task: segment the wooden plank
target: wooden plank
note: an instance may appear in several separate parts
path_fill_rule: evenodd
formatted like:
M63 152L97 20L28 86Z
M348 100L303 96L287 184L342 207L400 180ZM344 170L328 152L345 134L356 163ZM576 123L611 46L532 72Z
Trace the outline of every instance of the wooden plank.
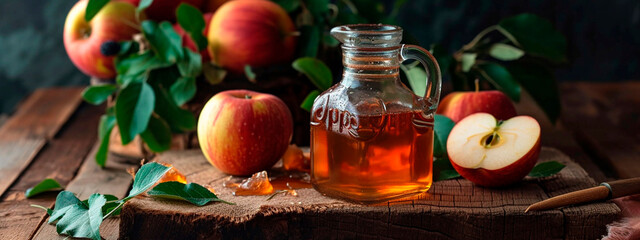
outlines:
M640 90L640 83L625 83L616 85L596 83L573 83L561 85L563 96L563 107L565 111L562 119L565 127L571 130L582 147L589 154L605 169L611 169L618 178L640 177L640 150L640 138L638 137L640 129L640 109L636 103L640 103L640 95L636 93ZM622 108L625 112L621 113L618 107L627 106ZM626 102L631 102L634 107L628 106Z
M60 131L55 138L51 139L47 144L38 154L30 165L12 185L8 191L1 197L0 205L0 239L28 239L36 230L45 214L41 209L30 207L30 204L49 206L54 203L56 194L44 194L31 199L25 199L24 191L46 178L54 178L64 186L69 183L96 141L97 137L96 127L101 113L104 111L102 107L83 104Z
M76 88L69 89L56 89L38 90L27 99L13 116L4 123L0 129L0 151L7 156L0 163L0 173L2 177L0 180L0 197L30 163L36 154L44 144L46 140L52 138L58 131L75 110L81 101L80 90Z
M94 157L98 147L97 143L91 152L85 160L77 175L69 184L65 189L76 194L79 199L88 199L90 195L94 193L111 194L120 198L126 197L132 181L132 176L127 173L127 168L137 167L137 165L125 163L122 161L116 161L115 156L111 156L104 169L99 167L95 162ZM119 218L114 218L105 221L101 227L101 234L106 239L117 239L119 226ZM60 236L56 233L55 226L44 223L40 227L32 239L64 239L66 236ZM42 220L43 221L49 218L46 215Z
M313 189L298 189L299 197L278 196L266 202L267 196L235 197L221 184L226 176L209 165L199 151L168 152L160 155L160 161L171 163L187 176L187 180L213 187L220 198L237 203L237 205L214 204L198 207L183 202L148 198L136 198L126 204L121 217L120 239L159 239L242 238L292 238L297 239L324 238L447 239L595 239L606 233L605 225L614 220L620 210L612 203L600 203L525 214L524 209L531 203L575 189L595 184L581 167L557 150L544 147L540 157L543 161L554 160L563 162L568 165L560 174L544 179L528 179L516 186L500 189L492 189L479 187L464 179L435 182L428 193L377 205L357 205L324 196Z
M20 106L17 111L0 129L0 138L9 139L20 137L42 137L46 139L51 139L75 111L82 101L81 92L82 88L49 88L47 89L40 89L31 94Z

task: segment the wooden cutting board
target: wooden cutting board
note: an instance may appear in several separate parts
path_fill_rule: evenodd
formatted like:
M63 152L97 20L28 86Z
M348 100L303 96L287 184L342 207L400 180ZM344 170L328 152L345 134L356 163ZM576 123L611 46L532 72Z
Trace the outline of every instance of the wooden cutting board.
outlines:
M353 204L324 196L313 189L300 189L298 197L279 195L268 201L266 196L235 197L221 185L227 175L219 172L208 163L199 150L167 152L159 156L159 161L170 163L187 176L188 181L212 187L220 198L237 203L235 206L218 203L197 207L180 201L155 199L146 197L133 199L126 204L122 212L120 227L120 239L214 239L221 238L294 239L359 239L364 238L401 239L597 239L607 232L605 225L615 220L620 211L614 203L605 202L525 214L524 209L531 203L567 192L592 186L596 184L581 167L557 149L543 147L539 161L558 161L568 165L558 175L542 179L528 179L513 187L501 189L491 189L479 187L464 179L441 181L434 183L428 193L373 206Z

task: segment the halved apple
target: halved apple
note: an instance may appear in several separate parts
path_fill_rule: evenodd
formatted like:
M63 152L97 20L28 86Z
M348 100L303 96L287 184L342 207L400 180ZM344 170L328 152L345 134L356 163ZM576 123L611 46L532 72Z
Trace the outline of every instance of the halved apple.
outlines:
M490 114L486 113L477 113L468 116L456 124L450 133L447 142L447 152L454 168L465 178L481 186L496 187L511 185L523 179L531 170L537 161L541 147L540 142L541 129L539 124L534 118L527 116L517 116L504 121L499 121Z

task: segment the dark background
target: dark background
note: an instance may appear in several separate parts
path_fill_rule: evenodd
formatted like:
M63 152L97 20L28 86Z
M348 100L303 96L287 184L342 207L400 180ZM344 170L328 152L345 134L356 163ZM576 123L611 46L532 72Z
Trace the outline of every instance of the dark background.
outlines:
M534 0L528 1L484 0L413 0L406 3L398 18L399 23L420 41L421 45L427 47L433 43L440 43L448 47L452 52L471 40L477 33L488 26L496 24L503 18L525 12L535 13L549 20L568 38L568 54L570 62L557 71L557 78L561 81L619 81L640 79L640 0L620 0L598 1L594 0L576 1ZM66 14L76 1L72 0L1 0L0 8L0 113L11 113L19 101L36 88L56 86L85 85L89 84L89 78L75 68L66 55L62 41L62 33Z

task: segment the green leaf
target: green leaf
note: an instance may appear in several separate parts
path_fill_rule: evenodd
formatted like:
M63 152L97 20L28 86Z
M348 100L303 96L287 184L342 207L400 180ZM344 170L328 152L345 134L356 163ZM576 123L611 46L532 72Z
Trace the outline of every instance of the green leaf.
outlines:
M307 8L311 13L317 21L323 19L323 17L329 10L329 0L302 0L304 1Z
M85 20L86 22L90 22L95 15L107 4L109 3L109 0L89 0L89 1L85 10Z
M117 86L110 84L103 84L105 85L90 86L84 89L84 90L82 94L83 99L88 102L95 105L98 105L102 103L107 100L110 95L114 93L117 90Z
M510 34L517 42L513 43L521 47L528 53L532 55L543 57L557 63L566 61L566 53L567 45L566 40L562 34L554 28L552 24L547 20L533 14L521 14L502 20L499 24L498 30L509 37Z
M337 47L340 43L340 42L328 33L324 32L323 35L322 42L326 45L330 47Z
M183 59L182 39L172 26L170 22L162 22L159 24L151 20L147 20L142 23L143 34L148 41L151 48L157 55L161 59L165 62L174 63L179 59Z
M524 55L524 51L514 46L502 43L495 43L489 50L489 54L493 57L500 60L505 61L509 61L516 60L520 58Z
M71 208L71 206L75 205L76 204L83 204L72 192L66 191L62 191L57 195L56 200L53 211L52 212L48 221L49 224L53 223L61 218L67 210Z
M108 149L110 138L111 133L116 123L116 119L113 113L109 113L102 115L99 125L98 129L98 133L100 141L101 141L97 152L95 158L97 164L101 167L105 167L108 154Z
M25 195L26 198L30 198L44 192L61 190L62 188L60 184L55 180L50 178L47 178L37 184L33 187L26 190Z
M479 64L477 69L479 74L481 78L491 83L497 89L504 93L514 101L518 102L520 99L521 88L517 81L514 79L507 69L502 66L498 64L492 63Z
M201 74L202 70L202 64L201 55L188 49L183 47L183 55L185 58L180 60L177 64L178 69L181 75L187 77L193 77L193 78L197 77Z
M463 53L461 59L461 67L463 72L468 72L475 63L475 58L476 60L477 54L475 53Z
M165 173L169 171L172 167L167 167L155 162L151 162L143 165L138 171L135 175L134 181L131 189L128 196L120 201L126 201L144 192L150 188L163 177Z
M116 118L118 124L123 145L125 145L132 141L136 135L143 132L147 127L149 120L154 108L155 96L152 88L145 82L139 83L132 83L127 86L121 91L116 100L115 106Z
M96 240L101 240L99 229L103 219L102 208L106 202L106 198L102 195L97 193L90 196L87 205L78 199L70 192L63 191L58 196L56 203L56 208L54 209L49 221L51 223L56 221L56 229L59 234L64 234L78 238L88 238ZM57 204L59 200L65 204L61 208L58 208Z
M556 83L553 71L547 67L533 62L521 63L519 61L513 64L510 64L508 68L514 79L518 81L521 85L532 97L545 113L550 120L554 122L559 118L561 111L561 105L557 83Z
M149 121L149 123L145 131L143 131L140 135L151 151L156 152L161 152L169 149L171 145L172 135L171 130L168 124L162 119L157 116L153 115L152 116Z
M208 62L203 64L203 69L202 67L203 74L207 80L210 84L215 85L221 83L227 75L227 71L223 68L213 64L213 63Z
M153 2L153 0L140 0L139 4L138 5L137 11L142 11L150 6Z
M224 202L225 203L234 205L236 204L231 203L221 200L213 193L206 188L198 184L194 183L185 184L178 182L172 181L170 182L166 182L160 183L151 190L146 193L149 195L155 197L182 200L187 201L193 204L198 206L202 206L212 201Z
M184 30L189 33L189 34L193 40L197 45L199 50L205 49L208 44L207 39L203 35L205 24L204 18L202 12L197 8L189 4L181 3L176 10L177 21Z
M451 119L443 115L435 114L434 133L434 144L433 155L437 157L446 157L447 155L446 143L450 132L455 124Z
M184 104L190 100L195 96L196 92L196 78L192 77L180 77L170 88L170 92L176 104L176 105L180 106Z
M565 166L565 165L560 163L556 161L548 161L550 162L545 162L537 164L531 171L528 175L528 176L536 178L546 177L551 176L561 171Z
M160 59L150 51L146 51L145 53L139 54L134 54L124 58L118 57L115 62L116 70L118 74L116 79L118 84L125 86L132 82L140 82L144 80L149 72L154 69L163 68L171 64Z
M195 129L196 125L196 120L193 114L189 111L181 108L175 103L174 98L170 96L168 91L164 87L160 85L152 85L156 96L155 113L165 120L174 132L180 132L187 131Z
M137 42L133 41L124 41L120 43L120 50L118 53L118 55L127 55L137 53L139 50L139 45Z
M298 0L271 0L281 6L283 9L289 13L293 12L294 11L300 7L300 1Z
M301 34L300 37L300 46L299 44L301 56L308 57L316 57L318 52L319 47L323 29L322 30L321 26L315 25L317 26L302 26L300 29Z
M332 75L330 69L321 61L317 59L309 57L304 57L295 60L292 64L292 67L298 71L306 75L310 79L313 84L321 90L326 90L331 87L332 83Z
M256 75L253 71L250 65L245 65L244 67L244 71L245 75L250 82L255 83L256 83Z
M450 162L447 158L436 158L433 163L433 172L434 176L432 180L437 181L452 179L460 177L460 175L453 167Z
M312 90L306 97L302 103L301 103L300 107L305 110L309 112L310 112L313 106L313 104L316 98L319 96L320 92L321 91L316 90Z
M400 64L400 68L404 73L411 88L416 95L420 96L424 96L426 89L426 83L427 75L425 71L422 67L417 61L412 64Z

